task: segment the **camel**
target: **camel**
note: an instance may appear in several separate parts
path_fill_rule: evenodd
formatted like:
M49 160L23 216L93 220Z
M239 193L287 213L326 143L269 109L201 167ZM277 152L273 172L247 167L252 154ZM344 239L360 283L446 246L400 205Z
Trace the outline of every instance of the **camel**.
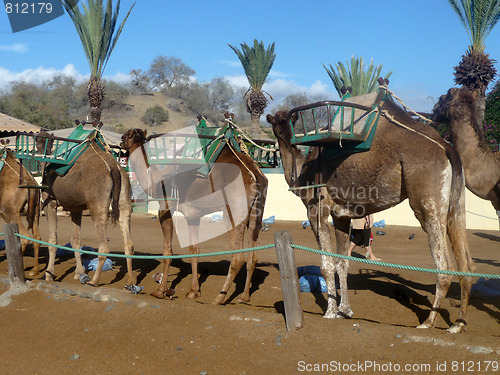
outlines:
M277 138L287 183L291 187L303 187L299 190L293 189L307 208L309 221L321 251L332 252L328 221L328 217L332 215L335 228L337 253L346 255L349 247L349 229L351 219L358 218L390 208L408 198L411 207L422 228L428 235L428 244L437 269L446 270L454 268L446 236L450 238L454 257L460 271L469 272L475 269L469 251L465 223L464 192L462 169L459 157L455 150L444 142L435 130L410 118L406 112L391 100L386 100L381 107L382 111L371 147L368 151L345 155L332 160L325 159L323 155L325 147L311 146L307 155L303 155L297 146L292 144L290 121L295 122L297 117L288 118L288 112L281 111L267 117ZM334 259L329 256L322 256L321 270L327 284L327 308L324 318L351 318L353 314L348 299L347 277L349 262L345 259ZM418 328L434 328L441 302L450 287L452 275L438 274L435 296L429 316ZM448 331L455 333L465 330L467 309L472 281L471 277L459 277L461 289L461 299L458 318ZM340 288L340 303L337 309L335 278L335 272L339 274ZM338 147L336 143L326 147Z
M0 172L0 215L6 223L17 223L21 235L29 237L29 230L31 230L33 239L40 241L41 239L39 227L40 207L40 190L37 188L38 184L31 174L14 156L11 150L4 148L1 152L1 160L4 164ZM33 242L34 256L34 265L29 274L31 276L39 274L39 254L40 242ZM29 241L21 237L21 245L22 253L24 254ZM26 209L27 228L24 226L21 217L21 212ZM20 185L30 186L32 188L19 188Z
M262 226L262 218L267 188L267 179L249 156L234 149L229 143L225 144L211 171L206 176L197 172L198 167L182 172L186 165L168 165L161 169L150 166L145 149L147 130L135 129L123 134L121 147L129 151L129 162L136 175L141 186L151 197L162 199L158 215L164 238L164 246L163 255L172 255L173 220L172 215L176 210L182 212L187 221L190 239L189 244L189 253L199 254L198 232L202 216L222 210L230 236L230 249L242 249L245 233L248 229L250 248L255 245ZM232 254L229 270L222 288L213 303L219 305L224 302L229 288L245 261L243 253ZM238 302L246 302L250 300L251 279L257 262L257 255L253 250L248 256L246 269L247 273L244 291L238 298ZM151 294L157 298L172 297L175 291L171 288L167 288L167 278L172 259L163 259L163 278L157 290ZM185 297L193 299L201 296L198 274L198 260L195 256L191 261L192 270L190 290ZM172 196L172 186L178 191L178 203L167 199ZM223 200L217 198L217 194L222 194Z
M49 164L45 169L42 184L47 186L42 195L49 226L49 243L57 244L57 207L61 206L65 210L70 212L71 220L74 225L74 229L71 239L71 245L73 249L81 249L81 226L82 212L88 209L95 226L96 235L99 243L98 249L99 253L109 253L109 248L107 242L107 225L110 203L112 208L111 215L112 224L118 221L123 237L125 255L133 255L133 245L130 235L130 223L132 210L130 181L127 174L119 165L116 159L108 152L102 150L95 140L89 140L89 145L65 175L59 175ZM91 280L87 277L79 278L86 275L81 259L81 253L75 250L76 265L75 278L94 286L98 286L101 273L106 257L99 255L97 268ZM49 260L45 275L46 280L53 281L56 247L49 246ZM46 141L50 143L52 136L45 132L37 136L37 147L40 153L45 148ZM132 259L127 257L127 284L136 284L132 271Z
M483 130L476 120L476 100L478 96L478 91L472 91L466 87L449 89L446 95L442 95L432 111L435 122L445 118L450 126L453 143L461 159L464 169L466 186L472 193L481 198L490 201L497 212L500 221L500 153L491 151L485 143Z

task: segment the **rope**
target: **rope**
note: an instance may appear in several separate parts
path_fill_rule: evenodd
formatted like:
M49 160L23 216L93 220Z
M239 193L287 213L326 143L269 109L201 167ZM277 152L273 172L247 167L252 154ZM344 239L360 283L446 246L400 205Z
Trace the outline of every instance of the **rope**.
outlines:
M21 235L16 233L15 235L22 238L48 246L59 248L70 251L99 256L123 258L142 259L170 259L191 258L215 256L263 250L275 247L275 244L264 245L251 248L238 249L234 250L195 254L175 255L166 256L154 255L131 255L103 253L67 247L53 244ZM307 251L321 255L334 257L364 263L386 267L413 271L461 276L500 279L500 275L495 274L475 273L471 273L456 271L424 268L370 260L339 254L319 250L299 245L291 244L291 248Z
M468 210L466 210L466 212L474 215L489 219L494 220L498 220L498 218L494 218L487 216L472 212Z
M417 131L398 121L393 117L389 114L387 110L381 110L381 114L385 116L388 120L394 123L399 126L400 126L417 134L420 135L425 138L434 143L438 146L443 150L446 151L445 147L441 144L435 140L428 136L418 131Z
M382 85L380 87L386 90L386 92L392 96L395 99L407 110L415 115L421 119L426 122L430 122L431 120L421 115L413 110L405 104L404 103L398 96L396 96L394 92L387 88L389 87Z
M59 248L70 251L99 256L112 257L122 258L141 259L169 259L192 258L201 257L216 256L262 250L271 248L275 246L274 244L258 246L257 247L240 249L225 251L221 251L206 253L195 254L175 255L164 256L158 255L134 255L118 254L102 253L86 250L79 249L75 249L68 247L53 244L39 240L32 239L28 237L16 233L16 236L36 242L37 242L43 245L48 246Z
M389 263L379 261L375 261L339 254L314 249L303 246L292 244L291 247L294 248L311 252L316 253L321 255L330 256L342 259L351 260L363 263L371 264L393 268L422 272L438 274L456 275L459 276L476 277L491 278L500 279L500 275L491 274L475 273L462 272L458 271L444 270L432 269Z
M242 129L229 119L224 120L226 121L232 125L240 132L243 137L253 145L258 148L264 151L268 151L275 152L278 150L275 148L266 148L259 145L254 142Z

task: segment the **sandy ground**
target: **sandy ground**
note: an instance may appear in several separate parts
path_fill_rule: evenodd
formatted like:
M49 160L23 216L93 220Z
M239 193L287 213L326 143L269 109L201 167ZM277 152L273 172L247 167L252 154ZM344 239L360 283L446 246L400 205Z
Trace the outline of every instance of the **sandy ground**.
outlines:
M173 300L159 300L149 295L157 285L151 276L161 271L159 260L134 260L134 272L144 291L136 296L125 289L124 261L117 257L115 270L104 272L99 289L83 285L73 278L75 258L60 258L56 265L56 281L48 283L40 276L32 278L27 292L7 298L2 295L0 311L0 374L247 374L340 374L385 373L428 374L469 373L500 374L500 301L472 298L469 307L467 332L455 336L444 331L457 318L459 289L457 279L453 282L434 329L420 330L414 328L428 316L435 287L435 275L351 262L349 280L350 300L354 313L353 319L331 320L322 318L326 305L325 295L320 293L301 293L305 324L302 329L290 332L286 330L283 312L283 299L275 249L271 248L258 252L259 260L254 277L250 304L237 304L236 298L243 288L244 274L240 274L228 295L228 302L221 307L210 304L222 285L229 263L225 256L203 258L200 265L201 297L196 300L185 299L190 279L190 261L175 260L169 277L177 292ZM427 235L419 228L389 226L382 229L387 234L375 236L374 251L383 261L425 267L434 267L427 245ZM467 233L478 272L498 274L500 265L500 232L474 230ZM142 214L133 214L132 236L137 254L160 254L162 250L162 232L155 217ZM289 229L296 244L317 248L310 228L303 229L300 222L277 222L260 235L258 245L274 244L274 232ZM229 250L228 237L224 235L202 244L202 252ZM6 251L0 251L0 294L9 291ZM83 217L82 244L96 247L93 225L88 217ZM320 255L296 250L296 266L319 265ZM59 218L59 241L63 245L69 241L71 230L69 218ZM111 227L108 235L111 252L121 252L122 244L119 229ZM34 260L29 254L24 259L26 272L31 269ZM48 239L46 220L42 218L42 239ZM47 249L42 247L42 266L47 262ZM217 224L203 223L205 230L211 231ZM176 245L175 252L180 254L188 252Z

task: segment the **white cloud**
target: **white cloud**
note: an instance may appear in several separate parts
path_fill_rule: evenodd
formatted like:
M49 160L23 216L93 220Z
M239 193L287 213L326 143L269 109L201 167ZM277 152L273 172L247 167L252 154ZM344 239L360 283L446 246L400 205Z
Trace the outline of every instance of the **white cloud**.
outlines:
M107 80L109 80L122 84L130 83L131 79L130 75L125 73L118 72L114 75L113 76L109 76L105 75L104 78Z
M19 81L40 84L45 81L50 79L57 75L62 74L72 76L77 82L81 82L89 78L77 72L75 68L72 64L67 64L61 71L54 68L47 68L43 66L33 69L27 69L21 72L12 72L0 66L0 89L7 89L12 82Z
M27 69L21 72L12 72L0 66L0 90L7 90L12 82L27 82L39 85L57 75L63 74L74 78L77 84L88 81L90 74L83 75L76 70L73 64L67 64L64 68L60 69L51 68L47 68L43 66L33 69ZM112 76L105 76L104 79L115 81L122 84L130 81L130 75L118 72Z
M15 43L17 44L5 45L0 45L0 51L5 52L10 52L23 53L27 52L28 49L26 45L25 44Z

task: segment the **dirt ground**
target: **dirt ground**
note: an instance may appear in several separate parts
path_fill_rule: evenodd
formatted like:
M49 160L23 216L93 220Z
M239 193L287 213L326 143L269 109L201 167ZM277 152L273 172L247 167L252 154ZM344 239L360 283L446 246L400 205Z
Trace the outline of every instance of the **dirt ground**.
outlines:
M353 319L331 320L322 318L326 305L325 295L320 293L301 293L305 325L301 330L286 331L283 310L283 299L275 249L271 248L258 253L259 260L254 277L250 304L237 304L236 298L243 287L244 275L240 274L228 295L228 302L221 307L210 304L222 285L229 263L225 256L202 258L199 269L202 295L198 300L185 299L190 280L190 261L175 260L169 277L176 290L175 298L160 300L149 295L156 286L152 276L161 270L159 260L134 260L134 272L144 291L137 296L125 289L124 259L115 257L116 269L104 272L99 289L81 284L73 276L75 262L73 257L58 259L56 266L56 281L44 282L41 275L31 279L29 292L2 299L0 310L0 374L235 374L351 374L374 373L395 374L500 373L500 301L472 298L469 306L467 332L455 335L444 332L457 317L459 292L458 279L454 281L434 329L420 330L414 328L428 316L435 287L435 275L351 262L349 280L350 300L354 313ZM390 226L382 229L386 235L375 235L373 246L375 254L387 262L433 268L426 235L420 228ZM498 274L500 265L500 231L469 230L468 237L477 272ZM162 250L161 228L153 215L133 214L132 236L137 254L160 254ZM290 230L295 244L317 248L310 228L303 229L300 222L277 222L259 237L258 245L273 244L275 231ZM202 243L202 252L229 250L228 235ZM296 250L296 266L319 265L321 256L301 250ZM96 247L93 225L88 217L83 218L82 245ZM0 294L8 291L8 271L5 250L0 252ZM118 227L110 227L108 235L111 252L121 252L122 242ZM71 227L68 217L59 217L59 243L69 243ZM33 263L32 254L24 257L26 276ZM41 217L43 240L48 239L46 219ZM47 262L47 247L42 247L42 266ZM217 225L204 221L204 230L211 230ZM175 254L188 253L176 245Z

